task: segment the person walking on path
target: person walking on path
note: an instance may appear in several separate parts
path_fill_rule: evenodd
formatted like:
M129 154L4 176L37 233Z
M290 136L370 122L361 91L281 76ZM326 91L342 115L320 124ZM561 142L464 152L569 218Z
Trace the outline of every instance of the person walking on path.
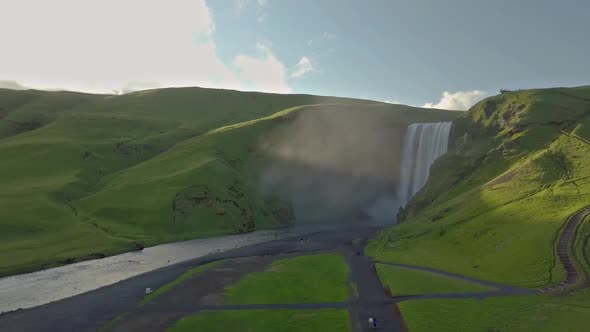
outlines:
M377 327L377 319L372 317L368 319L370 327L372 327L374 329L378 328Z

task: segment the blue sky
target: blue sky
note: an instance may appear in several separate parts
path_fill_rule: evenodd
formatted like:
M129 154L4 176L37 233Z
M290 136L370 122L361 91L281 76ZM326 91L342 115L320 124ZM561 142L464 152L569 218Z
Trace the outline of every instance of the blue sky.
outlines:
M45 8L33 0L5 0L0 6L0 36L9 41L7 57L14 65L0 65L0 79L38 88L60 88L93 92L130 91L144 88L193 85L251 90L359 97L421 106L426 104L446 108L465 108L484 95L497 93L499 88L523 88L584 85L590 83L590 45L588 41L590 2L567 0L558 1L532 0L509 1L459 0L436 1L414 0L188 0L168 1L110 0L85 2L84 7L74 0L56 0ZM30 8L38 8L38 15L30 14Z

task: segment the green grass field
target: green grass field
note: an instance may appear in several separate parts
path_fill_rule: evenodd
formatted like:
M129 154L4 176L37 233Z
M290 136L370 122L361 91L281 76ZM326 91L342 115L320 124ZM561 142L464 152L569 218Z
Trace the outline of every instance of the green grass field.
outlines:
M396 296L405 295L434 294L447 293L478 292L494 290L492 288L469 282L431 273L381 264L376 264L376 268L383 285L391 290L392 295Z
M586 331L588 320L590 316L590 293L588 291L565 297L536 296L520 297L500 297L481 300L471 299L433 300L426 300L403 302L398 305L410 331L416 332L437 331L445 332L464 331L556 331L571 332Z
M349 268L342 256L334 254L319 254L315 255L308 255L275 261L267 271L249 274L237 283L225 289L225 302L232 304L256 304L332 302L341 302L349 300Z
M255 332L276 331L299 331L303 332L312 331L322 332L327 331L342 332L351 331L349 314L347 310L341 309L322 309L318 310L251 310L208 312L204 312L191 317L180 320L176 325L167 331L173 332L196 331L242 332L257 331Z
M302 111L312 112L321 107L303 106L320 104L379 116L395 126L423 120L439 121L455 119L458 113L350 99L301 95L281 95L196 88L174 88L136 92L120 96L57 92L0 90L0 228L0 276L49 267L77 260L102 256L130 250L136 241L148 245L207 236L245 232L260 229L285 226L293 221L282 217L289 204L280 197L262 195L257 185L259 167L265 163L257 148L269 133L290 122Z

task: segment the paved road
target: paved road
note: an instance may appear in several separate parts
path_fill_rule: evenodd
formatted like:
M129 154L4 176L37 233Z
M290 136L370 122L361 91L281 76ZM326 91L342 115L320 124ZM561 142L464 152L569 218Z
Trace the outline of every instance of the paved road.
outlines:
M373 261L370 257L364 255L364 247L365 243L361 243L353 249L352 255L348 257L348 261L351 268L351 280L357 284L359 293L357 301L352 306L351 313L356 315L359 319L354 326L356 331L368 331L370 330L368 321L370 317L378 320L378 327L384 331L401 331L405 330L403 322L399 314L395 311L394 304L390 302L391 298L386 294L376 270Z

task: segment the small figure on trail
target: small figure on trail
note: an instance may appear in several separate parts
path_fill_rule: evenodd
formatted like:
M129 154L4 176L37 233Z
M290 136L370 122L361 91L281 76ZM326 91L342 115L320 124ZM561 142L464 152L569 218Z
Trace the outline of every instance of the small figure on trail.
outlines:
M373 328L376 328L377 326L377 319L375 318L370 317L368 320L369 322L369 326Z
M307 237L306 240L306 242L309 242L309 237Z

